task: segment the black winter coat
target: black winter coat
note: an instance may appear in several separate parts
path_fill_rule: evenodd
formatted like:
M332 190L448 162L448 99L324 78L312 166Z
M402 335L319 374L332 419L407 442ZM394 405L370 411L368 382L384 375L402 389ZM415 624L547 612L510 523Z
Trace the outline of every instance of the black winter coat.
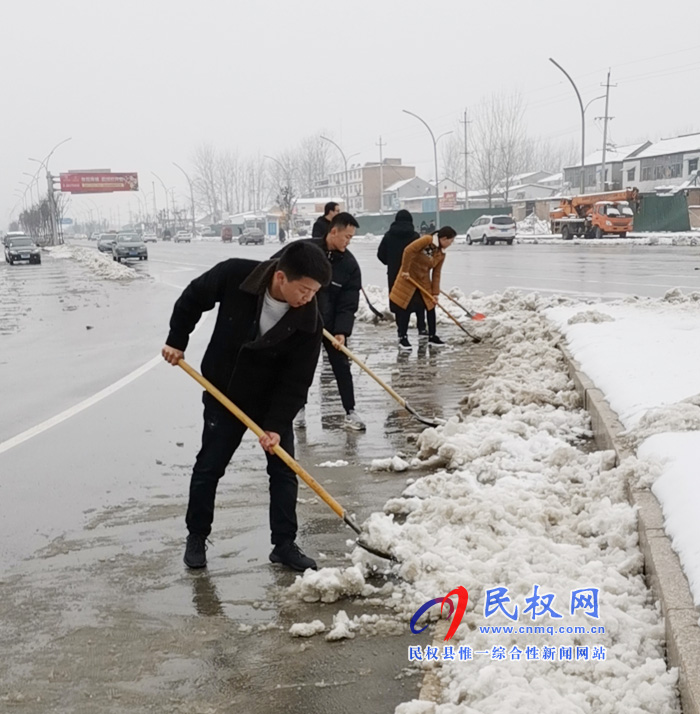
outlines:
M315 222L312 228L312 238L324 238L330 230L330 221L324 216L320 216Z
M216 323L202 362L202 374L260 425L264 430L282 433L291 426L293 418L305 403L319 357L322 329L316 298L302 307L292 308L262 337L258 336L259 322L264 296L277 266L277 260L261 262L244 259L230 259L218 264L191 282L175 303L166 344L184 351L188 345L189 337L203 313L219 305Z
M389 230L383 237L378 247L377 256L380 261L387 266L387 274L388 288L390 293L397 276L401 265L404 250L406 246L421 236L416 232L412 222L408 221L394 221L391 225Z
M362 286L361 271L356 259L348 249L343 252L329 249L324 238L303 239L321 248L329 259L332 270L332 279L330 284L317 293L319 309L325 328L334 335L342 334L347 337L351 335L359 302L359 294ZM272 258L278 258L284 249L275 254Z

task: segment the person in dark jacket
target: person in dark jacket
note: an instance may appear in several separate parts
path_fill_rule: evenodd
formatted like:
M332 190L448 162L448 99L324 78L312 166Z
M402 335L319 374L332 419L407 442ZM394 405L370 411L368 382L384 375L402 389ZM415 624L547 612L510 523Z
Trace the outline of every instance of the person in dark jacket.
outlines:
M324 211L324 215L319 217L314 224L312 230L312 238L324 238L329 231L331 223L334 217L340 213L340 208L338 203L332 201L325 204Z
M218 264L191 282L176 302L170 322L170 329L162 354L167 362L176 366L184 356L190 336L202 314L219 304L216 323L202 362L202 374L266 431L258 442L267 453L270 497L269 518L273 545L270 560L300 570L317 567L315 562L301 551L295 543L297 530L296 505L298 483L294 472L272 452L279 443L290 455L294 453L292 419L305 402L319 356L323 325L319 314L316 292L330 283L331 271L324 253L316 246L298 243L290 246L282 258L263 262L241 259L231 259ZM186 523L189 532L184 560L188 568L206 567L206 540L211 531L217 485L247 428L206 391L202 443L191 477Z
M420 235L424 235L428 233L428 225L425 220L423 220L420 225Z
M331 222L330 232L324 237L304 240L322 249L330 264L332 272L332 278L329 286L322 289L318 294L319 310L326 328L341 345L345 345L352 332L356 313L358 308L361 285L361 270L354 256L347 248L359 225L357 221L351 214L344 212L335 216ZM344 424L350 429L363 430L367 427L355 410L354 386L348 357L324 337L323 343L338 386L342 404L346 413ZM293 424L298 428L306 428L305 410L301 409ZM282 251L272 257L283 255Z
M391 292L400 268L404 250L407 245L420 237L415 230L411 213L403 209L398 211L392 224L380 243L377 252L377 257L387 268L388 291ZM428 337L425 319L425 310L423 306L417 306L415 310L419 337ZM396 314L396 306L390 302L390 310Z

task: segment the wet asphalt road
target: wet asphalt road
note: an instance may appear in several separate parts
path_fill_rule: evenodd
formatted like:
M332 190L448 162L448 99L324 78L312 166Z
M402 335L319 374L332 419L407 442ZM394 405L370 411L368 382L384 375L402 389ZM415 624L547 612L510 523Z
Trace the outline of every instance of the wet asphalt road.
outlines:
M283 597L295 574L270 565L264 461L253 438L246 438L220 487L208 571L189 574L181 564L187 484L202 425L198 386L179 370L160 364L96 404L0 454L1 541L0 702L31 714L42 712L392 712L397 704L417 696L421 678L406 662L407 645L421 642L403 623L395 623L395 635L363 635L338 643L293 639L286 633L291 623L321 619L328 625L336 612L381 614L391 626L391 613L386 607L347 600L332 604L300 603ZM121 285L92 280L79 265L47 259L42 266L0 266L0 393L8 396L0 413L0 443L113 383L158 354L174 299L189 280L228 254L265 258L274 246L244 248L216 244L150 245L151 261L136 268L154 278ZM443 274L443 287L490 292L510 287L611 297L624 293L657 295L674 286L698 289L697 248L551 246L455 247ZM360 522L403 488L407 475L368 471L372 459L411 452L420 426L355 368L358 409L368 424L366 434L342 429L342 411L331 373L325 363L319 370L309 398L307 431L298 434L297 457ZM421 412L443 416L453 413L482 365L494 358L488 345L467 345L455 327L440 330L453 344L439 353L423 348L398 355L392 326L361 324L350 347ZM300 543L325 566L345 564L351 532L304 486L300 492ZM359 242L353 247L363 268L365 284L384 285L383 268L373 260L376 244ZM212 326L205 324L193 338L187 359L197 366ZM339 458L349 463L342 469L316 466Z

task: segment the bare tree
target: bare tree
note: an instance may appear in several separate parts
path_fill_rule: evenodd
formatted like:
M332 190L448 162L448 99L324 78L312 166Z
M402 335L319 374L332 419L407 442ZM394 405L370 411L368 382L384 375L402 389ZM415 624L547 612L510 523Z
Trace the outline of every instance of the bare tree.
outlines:
M496 125L498 147L497 158L498 169L504 191L504 201L508 202L510 188L516 175L527 170L527 137L524 122L524 111L522 98L519 93L507 95L493 95L490 100L491 116Z
M450 179L461 185L464 181L464 144L463 137L456 132L442 139L441 146L442 176Z
M499 163L499 120L496 103L492 99L479 104L473 116L472 130L470 134L470 154L472 158L470 165L474 167L477 183L487 192L489 208L493 203L493 197L501 177Z
M314 187L318 181L328 177L328 175L338 168L339 164L336 157L331 151L331 146L325 141L321 139L322 131L301 140L296 152L295 163L298 171L300 195L313 195Z
M210 144L201 144L196 148L192 163L194 167L194 178L193 183L196 195L200 203L205 206L214 221L219 220L220 214L219 185L219 161L215 148Z

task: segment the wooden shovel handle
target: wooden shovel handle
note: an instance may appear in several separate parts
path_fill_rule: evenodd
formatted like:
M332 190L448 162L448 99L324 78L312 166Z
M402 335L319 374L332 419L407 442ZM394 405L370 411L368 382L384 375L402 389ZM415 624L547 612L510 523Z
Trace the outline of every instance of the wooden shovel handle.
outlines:
M259 438L265 435L264 431L225 395L185 361L184 359L180 359L178 365L193 378L209 393L213 396ZM347 521L348 517L344 509L292 456L278 445L273 448L274 453L300 477L340 518Z

